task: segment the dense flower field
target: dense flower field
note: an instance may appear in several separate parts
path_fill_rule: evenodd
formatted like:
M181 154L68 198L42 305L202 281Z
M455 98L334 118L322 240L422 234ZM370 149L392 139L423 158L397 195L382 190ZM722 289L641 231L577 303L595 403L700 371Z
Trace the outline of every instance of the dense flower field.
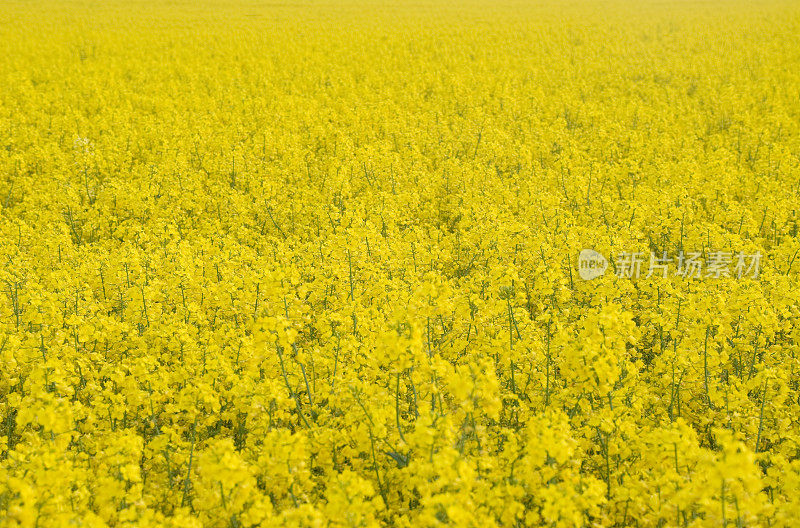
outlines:
M480 2L328 0L322 2L13 0L3 3L0 19L0 526L171 526L175 527L316 526L604 526L796 526L800 515L800 44L800 6L795 2ZM584 281L590 263L598 276Z

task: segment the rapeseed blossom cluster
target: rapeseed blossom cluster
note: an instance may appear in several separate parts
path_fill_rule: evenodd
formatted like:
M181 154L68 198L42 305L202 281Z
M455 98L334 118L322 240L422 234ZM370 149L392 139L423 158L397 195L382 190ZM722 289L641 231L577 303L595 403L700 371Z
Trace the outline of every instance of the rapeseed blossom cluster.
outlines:
M800 513L800 239L797 226L800 195L800 7L795 3L603 2L323 1L310 4L211 0L164 2L12 1L3 2L0 26L0 526L307 527L570 526L795 527ZM615 255L691 255L706 261L718 251L730 256L728 274L614 273ZM609 272L583 281L577 259L585 248L609 257ZM760 255L758 274L735 273L736 255Z

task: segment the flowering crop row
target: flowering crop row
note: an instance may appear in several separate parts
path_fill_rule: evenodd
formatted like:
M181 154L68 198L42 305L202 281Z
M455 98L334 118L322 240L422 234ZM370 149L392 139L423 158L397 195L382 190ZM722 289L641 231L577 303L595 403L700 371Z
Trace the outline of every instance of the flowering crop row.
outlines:
M773 0L755 5L692 2L594 3L327 1L308 4L209 0L169 2L8 1L0 21L0 527L167 526L179 527L310 526L794 526L800 513L800 239L797 234L800 193L800 11L796 3ZM613 273L583 281L577 258L586 247L600 253L760 255L757 277L725 274L687 279L664 272L634 281Z

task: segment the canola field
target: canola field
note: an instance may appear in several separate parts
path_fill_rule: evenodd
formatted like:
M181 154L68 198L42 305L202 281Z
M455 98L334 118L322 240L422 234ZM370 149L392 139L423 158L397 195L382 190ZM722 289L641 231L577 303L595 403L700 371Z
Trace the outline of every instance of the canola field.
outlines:
M625 527L792 527L800 517L800 4L793 1L665 1L313 0L308 2L243 0L8 0L0 4L0 527Z

